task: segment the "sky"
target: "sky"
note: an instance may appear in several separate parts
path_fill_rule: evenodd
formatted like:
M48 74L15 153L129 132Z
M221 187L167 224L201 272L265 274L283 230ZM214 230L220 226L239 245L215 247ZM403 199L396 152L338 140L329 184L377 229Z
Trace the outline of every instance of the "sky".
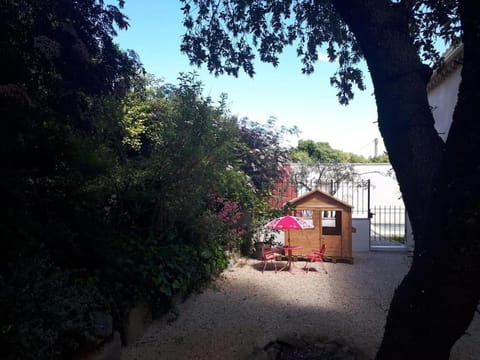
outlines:
M301 71L301 63L294 48L287 48L281 56L278 68L257 61L254 63L256 75L252 78L241 72L237 78L226 75L216 77L210 74L205 67L198 68L190 65L187 56L179 51L183 33L181 5L178 0L127 0L123 11L129 18L130 28L125 31L119 31L115 40L123 50L131 49L137 52L146 70L167 82L176 84L179 73L196 71L204 86L204 95L209 96L216 102L222 92L228 94L228 103L231 113L241 118L246 117L253 121L264 123L272 116L277 117L277 125L289 127L297 126L301 132L299 137L290 139L290 145L295 146L299 139L327 142L335 149L366 156L375 156L374 141L378 139L378 155L385 151L381 136L378 130L376 106L369 74L364 64L364 78L367 88L364 92L356 90L354 100L347 106L339 105L336 95L336 89L330 86L329 78L336 71L336 65L325 61L318 61L314 74L304 75Z

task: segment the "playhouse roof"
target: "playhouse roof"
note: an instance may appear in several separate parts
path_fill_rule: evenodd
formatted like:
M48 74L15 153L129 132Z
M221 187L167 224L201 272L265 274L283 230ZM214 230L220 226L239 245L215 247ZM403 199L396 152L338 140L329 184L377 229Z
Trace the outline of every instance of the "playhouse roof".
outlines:
M316 200L316 202L321 203L332 205L336 205L341 207L345 207L350 209L354 206L340 200L329 194L318 189L315 189L289 201L289 203L296 205L300 205L306 203L310 206L313 204L311 200Z

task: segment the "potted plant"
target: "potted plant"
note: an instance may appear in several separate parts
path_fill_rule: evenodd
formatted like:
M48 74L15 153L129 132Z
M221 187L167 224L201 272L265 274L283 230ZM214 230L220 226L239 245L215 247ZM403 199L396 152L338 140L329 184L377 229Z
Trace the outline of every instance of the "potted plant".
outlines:
M255 254L255 258L262 259L263 255L263 250L265 247L276 248L276 252L283 254L283 249L279 247L283 244L277 240L275 234L271 231L266 231L264 230L262 234L257 235L257 239L254 243ZM278 232L277 230L273 232Z

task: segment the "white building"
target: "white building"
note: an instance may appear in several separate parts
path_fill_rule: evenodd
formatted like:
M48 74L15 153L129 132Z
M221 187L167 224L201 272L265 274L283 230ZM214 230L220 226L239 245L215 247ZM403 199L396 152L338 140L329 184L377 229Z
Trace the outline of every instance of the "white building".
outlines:
M449 49L444 55L444 62L442 66L433 73L427 88L428 101L432 109L432 113L435 121L435 128L444 142L446 141L453 119L453 113L457 102L459 87L461 80L461 74L463 55L463 44ZM411 222L407 221L407 242L413 243L413 236L410 223Z
M444 56L444 65L433 73L432 77L427 87L428 99L435 121L435 127L441 138L446 141L453 117L453 114L457 101L459 87L461 80L461 64L463 56L463 45L447 50Z

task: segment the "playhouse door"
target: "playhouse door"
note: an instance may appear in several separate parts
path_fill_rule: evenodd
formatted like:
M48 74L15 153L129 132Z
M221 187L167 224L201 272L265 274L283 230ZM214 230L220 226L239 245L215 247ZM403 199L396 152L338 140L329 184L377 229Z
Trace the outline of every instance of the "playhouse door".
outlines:
M342 256L342 211L338 210L328 210L322 211L321 218L321 228L320 232L321 236L321 244L325 244L326 248L326 256L338 257Z

